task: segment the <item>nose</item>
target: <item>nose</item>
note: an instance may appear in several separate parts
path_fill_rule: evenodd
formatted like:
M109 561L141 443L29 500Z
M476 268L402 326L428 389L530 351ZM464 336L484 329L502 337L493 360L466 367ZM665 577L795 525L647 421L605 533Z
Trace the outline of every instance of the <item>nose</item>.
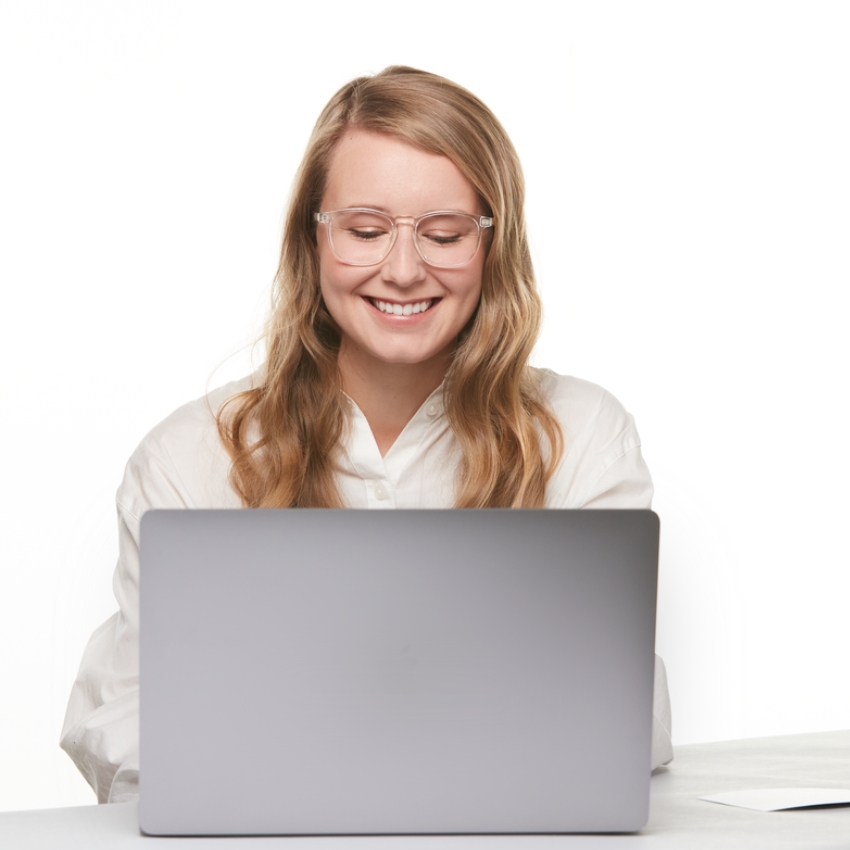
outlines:
M397 219L396 224L397 229L395 241L387 257L382 264L381 275L384 281L402 287L408 287L425 279L426 265L416 248L413 221L400 223Z

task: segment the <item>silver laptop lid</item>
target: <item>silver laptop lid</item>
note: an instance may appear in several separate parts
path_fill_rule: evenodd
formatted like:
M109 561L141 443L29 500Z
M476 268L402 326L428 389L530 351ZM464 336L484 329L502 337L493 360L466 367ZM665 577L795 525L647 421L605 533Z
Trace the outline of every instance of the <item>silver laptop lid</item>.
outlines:
M314 834L576 832L636 831L647 821L650 773L658 521L651 511L466 510L406 511L310 510L148 511L141 523L141 696L140 823L148 834Z

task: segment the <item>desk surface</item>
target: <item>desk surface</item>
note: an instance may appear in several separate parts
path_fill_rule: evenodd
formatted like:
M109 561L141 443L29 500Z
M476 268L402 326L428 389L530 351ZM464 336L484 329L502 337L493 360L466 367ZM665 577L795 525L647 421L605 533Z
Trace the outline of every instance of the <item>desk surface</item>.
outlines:
M17 812L0 814L0 847L18 850L88 850L137 847L160 848L182 846L183 850L262 850L285 847L289 850L366 850L491 850L518 850L522 848L581 850L648 848L721 848L749 850L792 848L850 850L850 807L786 811L765 813L699 801L698 796L742 789L803 786L843 788L850 786L850 731L842 731L677 747L674 763L653 775L650 822L640 835L588 836L424 836L352 837L148 838L139 834L135 803Z

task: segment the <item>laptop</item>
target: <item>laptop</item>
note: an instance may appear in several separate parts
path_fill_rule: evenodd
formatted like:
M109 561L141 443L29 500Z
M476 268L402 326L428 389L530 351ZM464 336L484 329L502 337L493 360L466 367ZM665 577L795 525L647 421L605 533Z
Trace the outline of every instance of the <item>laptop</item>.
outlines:
M166 510L145 513L141 530L140 735L140 826L151 835L515 833L634 832L648 819L659 523L654 512L639 510L299 510Z

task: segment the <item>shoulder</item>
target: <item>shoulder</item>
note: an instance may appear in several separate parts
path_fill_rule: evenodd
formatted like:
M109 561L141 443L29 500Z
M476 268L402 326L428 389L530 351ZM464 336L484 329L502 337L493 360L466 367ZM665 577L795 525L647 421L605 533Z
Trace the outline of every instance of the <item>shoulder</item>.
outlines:
M118 495L119 506L138 519L145 510L154 507L219 507L238 506L239 502L228 481L230 461L218 434L216 415L229 398L254 386L256 379L254 375L229 383L180 407L153 428L142 440L129 459Z
M256 375L250 375L217 388L202 396L179 407L149 432L140 445L140 449L158 446L165 447L179 445L184 439L197 439L198 435L216 428L216 416L226 401L232 397L256 385Z
M641 441L633 418L611 393L594 383L569 376L561 376L549 370L535 369L535 373L542 398L549 406L561 427L564 444L563 459L547 488L547 505L554 507L648 507L652 496L651 478L641 455Z
M634 420L615 396L597 384L571 376L564 376L547 369L534 369L541 395L557 418L562 428L567 443L584 432L620 432L634 425ZM636 429L631 437L639 444Z

